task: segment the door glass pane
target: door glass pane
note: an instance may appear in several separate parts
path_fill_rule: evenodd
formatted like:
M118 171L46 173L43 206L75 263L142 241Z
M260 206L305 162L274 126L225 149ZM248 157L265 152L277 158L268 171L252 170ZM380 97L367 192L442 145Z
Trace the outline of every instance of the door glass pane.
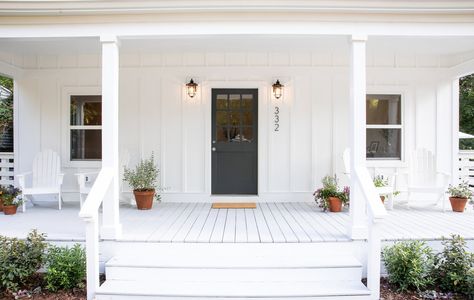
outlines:
M227 95L225 94L223 95L217 95L216 104L217 111L218 110L226 110L228 107Z
M252 119L253 121L253 113L250 111L244 111L243 113L242 111L243 119L243 125L251 125L253 124Z
M369 158L397 159L401 159L401 129L367 129L366 134L366 140L367 144L366 153L366 157Z
M229 138L230 142L239 142L241 141L240 136L240 131L239 127L230 127L229 130Z
M101 160L101 130L83 129L71 129L71 151L70 155L72 160Z
M252 106L253 96L252 94L243 94L242 97L242 109L247 110L252 110Z
M240 111L233 111L229 112L229 116L230 124L228 125L235 126L240 126L240 115L241 117Z
M366 110L367 124L374 125L385 125L390 124L401 125L401 95L366 95Z
M81 95L79 96L71 96L71 110L70 125L101 125L101 95Z
M242 129L242 133L241 136L242 142L248 142L248 143L252 142L253 136L253 128L251 127L245 127Z
M240 95L238 94L231 94L229 97L229 101L230 109L233 110L240 110Z
M216 125L221 126L227 126L228 124L228 112L226 111L217 111L216 114Z
M228 138L227 127L221 126L216 126L216 141L219 142L228 142Z

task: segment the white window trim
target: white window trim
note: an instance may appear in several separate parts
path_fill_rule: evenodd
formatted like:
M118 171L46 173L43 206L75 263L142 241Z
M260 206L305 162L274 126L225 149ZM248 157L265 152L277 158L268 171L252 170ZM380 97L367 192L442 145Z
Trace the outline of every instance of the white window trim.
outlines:
M70 125L70 97L74 95L80 96L93 95L102 95L100 86L65 86L62 88L61 105L61 130L61 149L62 165L66 168L100 168L102 164L100 160L71 160L70 153L70 129L102 129L102 126Z
M401 144L400 148L401 152L401 159L370 158L366 158L366 167L394 167L396 168L405 167L406 161L406 149L407 145L406 114L406 109L409 105L406 105L407 98L406 97L407 93L405 89L395 88L391 87L383 88L377 87L379 88L367 88L366 95L400 95L401 103L401 124L390 124L380 125L366 124L366 129L401 129Z

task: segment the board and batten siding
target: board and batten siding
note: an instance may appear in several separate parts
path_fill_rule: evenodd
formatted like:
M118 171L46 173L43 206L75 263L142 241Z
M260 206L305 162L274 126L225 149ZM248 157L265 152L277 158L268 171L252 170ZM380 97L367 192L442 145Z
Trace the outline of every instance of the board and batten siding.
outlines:
M327 174L338 174L345 183L342 153L349 144L349 82L348 55L331 53L181 53L121 53L120 86L120 148L129 152L131 165L154 151L161 173L161 184L165 188L163 200L208 201L210 192L210 160L211 124L210 89L216 87L256 87L260 88L259 99L259 192L261 201L311 201L314 189L319 186L320 179ZM64 156L64 129L68 116L62 113L67 102L63 92L66 87L100 87L100 55L52 55L48 56L23 56L21 67L25 70L24 76L16 81L17 91L19 124L16 160L19 172L29 170L34 154L43 149L52 149ZM425 147L434 151L443 151L441 166L446 171L450 171L450 163L444 156L452 154L447 141L451 140L451 120L451 114L447 113L440 118L443 111L450 110L451 93L449 84L439 85L435 75L445 71L435 56L431 61L424 56L421 64L417 56L410 57L393 55L376 56L369 53L367 79L368 93L399 93L403 95L404 152L410 151L416 147ZM97 169L72 167L63 161L63 167L66 174L63 188L70 198L77 198L76 172ZM404 166L404 162L372 162L367 165L374 174L389 174ZM184 85L191 77L196 78L201 88L196 98L190 99L185 95ZM277 77L286 85L283 100L271 99L271 84ZM274 108L277 104L280 109L280 132L274 132Z

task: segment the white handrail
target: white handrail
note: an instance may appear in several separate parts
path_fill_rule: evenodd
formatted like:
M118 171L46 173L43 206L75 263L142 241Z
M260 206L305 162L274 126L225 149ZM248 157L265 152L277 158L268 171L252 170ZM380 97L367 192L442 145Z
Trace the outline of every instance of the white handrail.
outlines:
M371 299L380 299L380 277L381 247L381 242L379 226L381 222L387 214L387 212L382 202L368 171L366 167L360 167L356 169L355 175L359 186L366 200L368 216L368 241L367 264L367 285L371 293Z
M99 248L98 211L113 181L114 175L113 169L109 168L102 168L87 197L79 213L79 217L83 218L86 223L86 251L87 273L87 299L90 300L94 299L96 291L100 284L99 277Z

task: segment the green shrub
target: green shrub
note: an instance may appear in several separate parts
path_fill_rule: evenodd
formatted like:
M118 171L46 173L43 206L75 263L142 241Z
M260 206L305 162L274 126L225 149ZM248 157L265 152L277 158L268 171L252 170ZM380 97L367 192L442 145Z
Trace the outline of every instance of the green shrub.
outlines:
M12 291L16 291L34 274L39 270L43 263L44 255L44 251L47 245L44 241L45 235L33 230L28 235L26 240L20 240L16 238L11 238L0 236L0 288Z
M52 246L49 248L46 260L46 272L45 276L46 284L46 288L51 291L72 289L76 287L83 287L83 282L86 275L86 258L84 249L78 244L75 244L72 248Z
M462 237L458 235L452 235L452 239L448 240L444 239L442 243L444 247L443 251L439 253L435 256L435 262L433 272L433 276L441 289L441 290L466 294L468 291L468 275L471 269L474 265L474 254L468 252L466 248L466 243Z
M433 264L433 255L432 250L421 241L410 241L408 242L400 242L388 247L383 250L383 257L389 277L389 282L397 286L400 291L415 290L420 291L432 282L430 274Z
M467 291L466 291L468 296L470 296L470 299L474 299L474 268L471 268L468 273L467 276L466 280L467 286Z

